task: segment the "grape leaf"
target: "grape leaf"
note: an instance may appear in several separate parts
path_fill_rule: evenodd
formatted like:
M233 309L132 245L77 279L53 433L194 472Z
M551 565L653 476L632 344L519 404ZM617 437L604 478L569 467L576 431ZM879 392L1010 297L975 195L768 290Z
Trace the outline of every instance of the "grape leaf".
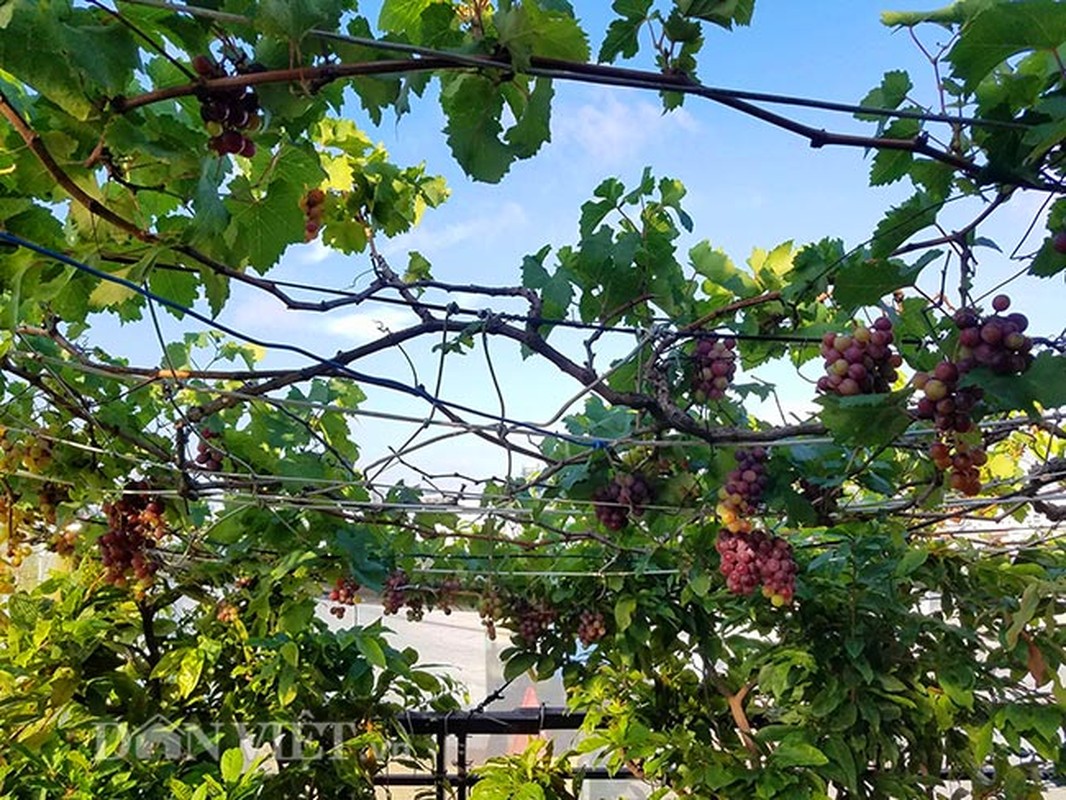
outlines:
M501 131L500 116L503 105L502 97L491 80L479 74L452 75L444 79L440 99L441 105L448 119L445 132L454 156L464 171L474 179L490 183L498 183L508 171L513 160L512 152L499 138Z
M850 260L836 272L833 281L833 298L843 309L850 310L863 306L875 304L886 295L900 288L912 285L926 264L940 255L940 251L933 251L925 254L914 264L909 265L897 259Z
M600 63L610 63L615 61L619 55L630 59L639 52L639 32L646 19L653 0L615 0L611 8L623 18L611 21L597 57Z
M1054 51L1066 41L1066 5L1054 0L1021 0L1020 2L998 3L985 9L964 25L959 39L946 57L955 68L955 75L963 79L965 87L971 90L998 65L1012 56L1025 51L1036 50Z
M871 90L861 101L861 105L876 108L896 109L902 103L913 86L908 73L903 70L895 70L884 73L882 83L877 87ZM884 120L883 116L864 113L856 113L856 118L867 121L880 122Z
M960 381L960 385L974 385L984 389L984 403L994 411L1013 411L1022 410L1031 415L1037 415L1040 408L1053 409L1066 405L1066 356L1059 356L1044 351L1036 357L1027 371L1019 375L996 375L985 369L977 369L969 373Z
M533 90L525 100L525 108L515 114L517 121L506 133L505 137L517 158L528 158L534 155L543 144L551 140L550 121L551 102L554 92L551 79L537 78Z
M1033 275L1041 277L1051 277L1066 269L1066 254L1059 253L1053 246L1052 239L1048 238L1043 244L1031 263L1028 272Z
M414 24L419 18L424 10L435 2L435 0L384 0L378 18L378 27L384 31L397 33L408 31L414 28Z
M586 62L589 57L589 48L586 35L572 15L542 9L535 0L524 0L519 4L497 11L493 19L496 26L500 45L508 50L516 67L521 68L528 66L530 57L534 56L580 62Z
M843 397L826 395L815 400L822 406L821 419L835 440L844 444L877 447L888 444L907 429L912 421L906 409L909 390L883 394L862 395Z
M869 180L871 186L885 185L893 183L906 175L913 161L913 153L907 150L879 149L873 159ZM919 134L922 126L915 120L905 119L895 121L884 129L880 135L884 137L896 139L911 139Z
M918 192L907 200L891 209L877 225L870 247L873 258L885 258L917 232L933 224L942 205L942 201L924 192Z

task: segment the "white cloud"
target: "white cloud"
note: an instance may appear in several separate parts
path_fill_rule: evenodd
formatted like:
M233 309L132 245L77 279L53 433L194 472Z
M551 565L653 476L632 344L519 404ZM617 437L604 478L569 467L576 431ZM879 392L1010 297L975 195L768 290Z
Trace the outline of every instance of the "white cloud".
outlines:
M372 341L380 337L388 331L399 330L417 323L418 319L414 313L400 308L380 308L352 313L329 320L325 326L328 332L354 344Z
M527 216L521 205L511 200L499 206L492 216L481 215L440 227L429 225L421 226L390 241L381 248L382 254L391 255L415 250L425 254L432 254L477 238L497 238L525 225L528 220Z
M648 101L624 102L612 95L608 95L596 104L588 103L575 108L557 107L553 112L553 140L560 145L576 145L600 163L618 163L630 160L650 143L660 141L674 131L697 132L700 124L683 107L664 115L660 107Z
M338 251L330 249L322 242L321 238L316 238L311 242L300 246L296 246L290 250L291 259L295 264L304 266L317 264L321 263L333 255L340 255Z

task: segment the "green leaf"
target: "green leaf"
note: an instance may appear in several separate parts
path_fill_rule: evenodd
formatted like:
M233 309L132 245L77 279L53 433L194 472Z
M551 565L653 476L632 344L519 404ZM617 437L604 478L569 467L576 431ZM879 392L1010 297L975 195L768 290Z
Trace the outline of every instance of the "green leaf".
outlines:
M613 20L608 27L605 38L598 53L597 60L601 63L610 63L615 61L619 55L631 59L639 50L638 36L651 8L652 0L615 0L611 8L623 18Z
M995 411L1024 411L1035 417L1040 414L1040 409L1048 410L1066 406L1066 356L1061 356L1045 351L1036 356L1028 370L1020 375L997 375L984 368L974 369L961 380L960 385L974 385L984 389L984 403Z
M928 254L911 266L897 259L852 260L845 264L836 274L833 280L833 299L844 311L851 311L857 308L876 304L886 295L900 288L913 285L929 258ZM939 251L935 251L933 258L939 255Z
M198 295L198 283L196 273L164 268L157 264L152 270L149 276L149 289L155 294L187 308L191 308L196 302ZM183 313L169 306L163 305L166 311L179 319L185 317Z
M373 666L383 669L386 667L387 661L384 651L379 642L374 636L368 634L364 634L355 639L357 649L367 660Z
M516 67L520 70L527 66L532 56L586 63L589 57L589 48L586 34L571 14L543 9L536 0L521 0L520 4L515 4L504 10L498 10L493 19L497 30L500 45L508 50Z
M222 778L225 783L231 785L235 784L239 781L244 769L244 759L240 748L230 748L223 753L220 759L220 773Z
M885 72L880 86L870 91L861 101L861 105L874 108L895 109L905 100L913 85L907 72L902 70ZM864 113L858 113L854 115L859 119L883 123L884 116Z
M1066 4L1053 0L1022 0L1015 2L994 4L980 12L963 27L959 39L946 57L955 68L955 75L963 79L965 87L971 90L997 66L1018 53L1034 50L1053 51L1066 42Z
M920 567L928 560L929 552L927 549L915 547L907 551L897 564L895 570L895 575L902 578L910 575Z
M737 268L727 254L722 249L714 249L708 241L701 241L689 251L690 262L697 273L707 278L710 285L725 289L731 294L738 297L746 297L756 294L759 288L755 281L745 272Z
M910 151L884 148L878 150L873 159L869 180L871 186L885 185L893 183L908 174L909 169L915 157ZM884 138L910 140L919 134L922 126L915 120L906 119L894 121L879 134Z
M200 680L206 660L205 653L197 648L191 648L184 653L178 669L176 682L179 694L183 698L189 697L195 689Z
M888 444L908 428L911 420L906 408L909 390L884 394L859 395L850 397L824 396L816 400L822 406L821 419L835 439L841 443L876 447Z
M424 10L437 0L384 0L378 18L378 27L387 32L404 33L416 28L416 23Z
M829 760L825 754L815 746L804 741L800 737L790 734L771 753L769 763L778 768L813 766L821 766L827 764Z
M1034 276L1043 277L1051 277L1066 269L1066 254L1059 253L1054 247L1052 239L1048 238L1044 242L1031 263L1028 272Z
M875 258L884 258L890 255L901 245L917 232L933 224L944 201L933 197L924 192L918 192L902 204L892 208L876 227L870 247L871 255Z
M269 35L279 35L295 41L299 40L309 31L315 28L335 30L339 25L341 14L348 4L340 0L261 0L256 9L254 19L257 29Z
M506 681L511 681L534 667L538 660L538 655L534 653L525 652L521 652L507 660L503 672L503 676Z
M454 156L464 171L474 179L490 183L498 183L509 169L514 157L510 149L499 139L502 129L500 118L503 106L502 96L490 79L476 74L448 76L442 79L441 104L448 121L444 131Z
M522 159L528 158L536 154L542 145L551 140L550 121L551 101L554 94L552 82L545 78L537 78L533 90L529 95L521 112L517 117L516 124L506 131L505 139L511 147L515 157Z
M623 632L628 629L632 622L632 616L637 606L637 599L631 596L622 596L615 602L614 615L618 632Z

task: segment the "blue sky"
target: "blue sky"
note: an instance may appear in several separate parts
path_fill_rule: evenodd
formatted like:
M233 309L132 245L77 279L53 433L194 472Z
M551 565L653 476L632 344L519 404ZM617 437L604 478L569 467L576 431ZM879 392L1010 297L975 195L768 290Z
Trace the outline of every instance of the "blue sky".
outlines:
M655 94L557 82L550 143L534 159L516 164L499 185L476 184L464 176L450 156L441 129L445 123L434 100L421 101L398 125L391 118L370 134L385 144L397 164L425 162L429 172L445 176L453 192L448 204L427 214L419 229L380 246L397 270L403 271L409 250L418 250L432 262L435 277L451 281L518 284L521 258L548 243L556 247L576 240L579 208L599 182L612 174L633 185L646 165L657 175L680 178L690 190L684 206L695 222L695 231L678 248L683 255L693 243L706 238L742 263L753 247L769 248L790 238L799 244L834 235L852 246L867 238L886 208L910 194L902 184L873 190L867 186L868 157L857 149L829 148L813 151L803 139L698 98L689 98L682 110L663 116ZM731 32L708 29L698 77L706 84L857 103L891 69L908 69L920 99L932 96L932 71L906 33L889 31L878 23L882 2L846 0L801 3L794 0L758 0L754 25ZM305 345L326 356L372 337L380 324L396 329L413 320L391 306L341 310L327 316L284 311L276 301L238 291L222 319L246 332ZM519 359L515 349L502 342L491 344L493 361L506 392L506 411L512 417L542 421L580 387L554 371ZM318 244L292 247L273 277L345 287L366 274L368 259L327 254ZM496 412L499 408L481 351L460 359L448 359L443 395ZM419 460L435 469L499 473L507 464L468 437L419 451ZM1058 319L1045 288L1011 289L1036 329L1052 330ZM1035 214L1036 202L1024 197L992 229L1009 252ZM374 421L356 424L367 454L384 452L410 429ZM789 369L760 371L759 377L782 382L787 409L806 409L814 392ZM845 115L792 110L789 115L832 129L870 134L872 128ZM607 2L575 1L573 6L593 35L593 53L610 17ZM413 399L370 389L368 407L423 416L426 406ZM411 382L408 364L393 353L357 365L358 369ZM988 251L979 282L988 289L1015 268ZM432 383L436 362L428 343L410 348L421 382ZM559 337L577 359L583 356L578 339ZM921 37L932 48L945 35L932 28ZM608 352L627 352L633 340L608 342ZM294 364L291 355L269 356L266 366ZM372 126L353 102L351 114L361 125ZM941 2L914 3L907 8L936 8Z

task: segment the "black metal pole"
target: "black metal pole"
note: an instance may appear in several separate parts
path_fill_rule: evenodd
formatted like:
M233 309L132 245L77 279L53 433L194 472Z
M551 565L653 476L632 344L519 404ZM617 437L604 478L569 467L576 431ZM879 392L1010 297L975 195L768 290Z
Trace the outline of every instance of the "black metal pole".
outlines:
M442 729L436 737L437 741L436 768L435 780L436 800L445 800L445 792L447 779L446 762L446 743L447 733Z

